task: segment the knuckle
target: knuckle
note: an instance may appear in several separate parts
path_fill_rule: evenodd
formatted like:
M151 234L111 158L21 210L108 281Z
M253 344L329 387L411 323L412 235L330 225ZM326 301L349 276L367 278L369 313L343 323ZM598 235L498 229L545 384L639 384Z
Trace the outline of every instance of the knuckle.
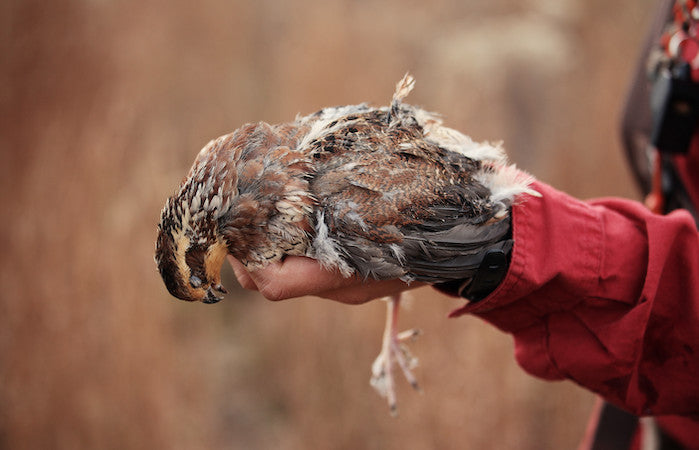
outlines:
M250 277L238 277L239 284L240 284L242 288L249 290L258 290L258 287Z
M264 296L267 300L274 301L279 301L288 298L285 291L282 287L275 283L264 283L259 289L260 294Z

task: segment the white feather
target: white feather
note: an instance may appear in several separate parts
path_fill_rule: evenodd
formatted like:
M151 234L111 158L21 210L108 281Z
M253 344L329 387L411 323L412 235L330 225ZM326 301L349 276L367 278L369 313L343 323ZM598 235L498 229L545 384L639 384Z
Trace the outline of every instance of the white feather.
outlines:
M314 121L309 131L298 144L298 148L303 149L315 140L335 131L352 123L354 121L345 121L329 128L328 127L333 121L356 112L365 111L369 108L364 104L328 108L324 109L319 116L307 116L296 119L301 122Z
M414 89L415 83L415 79L407 72L402 79L397 83L395 92L392 99L392 102L400 102L409 95L410 92Z
M329 231L324 219L323 211L319 211L317 219L316 232L309 256L315 258L325 269L336 269L345 277L349 277L355 272L344 260L341 256L339 251L337 242L329 236Z
M476 176L476 179L491 191L490 199L494 202L501 202L512 203L516 196L525 193L537 197L542 195L529 186L535 180L532 176L525 172L518 170L515 165L500 165L493 167L493 171L485 171Z
M210 202L209 203L207 210L213 210L218 209L220 208L222 203L221 196L217 194L212 197Z

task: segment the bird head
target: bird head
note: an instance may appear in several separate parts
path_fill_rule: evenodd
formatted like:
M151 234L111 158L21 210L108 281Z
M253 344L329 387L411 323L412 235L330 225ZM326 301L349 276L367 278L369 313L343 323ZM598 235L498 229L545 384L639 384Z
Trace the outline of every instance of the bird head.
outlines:
M200 301L204 303L216 303L222 299L221 295L227 292L221 284L220 269L228 252L227 245L218 232L218 225L213 212L204 210L192 211L192 203L177 197L172 197L167 202L161 214L157 237L155 258L159 271L168 290L173 296L186 301Z

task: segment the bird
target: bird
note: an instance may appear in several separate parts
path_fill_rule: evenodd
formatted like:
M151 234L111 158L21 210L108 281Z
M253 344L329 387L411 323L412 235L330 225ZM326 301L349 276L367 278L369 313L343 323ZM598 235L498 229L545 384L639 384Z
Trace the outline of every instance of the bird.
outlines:
M325 108L283 124L250 123L211 141L201 149L180 188L164 203L157 231L155 261L166 288L175 297L189 302L217 303L227 291L221 284L221 265L229 253L251 271L294 255L313 257L323 268L364 281L396 279L433 284L457 282L466 287L473 279L486 251L497 249L509 251L513 243L510 237L511 207L521 193L537 194L530 186L533 178L509 163L501 143L477 142L457 130L444 126L441 116L405 102L416 81L408 72L397 84L389 106L374 107L365 103ZM399 293L388 299L387 319L380 353L372 365L371 385L387 400L392 414L397 410L393 375L396 364L413 387L420 390L412 370L417 362L404 345L418 334L415 330L399 333L396 326L401 297Z

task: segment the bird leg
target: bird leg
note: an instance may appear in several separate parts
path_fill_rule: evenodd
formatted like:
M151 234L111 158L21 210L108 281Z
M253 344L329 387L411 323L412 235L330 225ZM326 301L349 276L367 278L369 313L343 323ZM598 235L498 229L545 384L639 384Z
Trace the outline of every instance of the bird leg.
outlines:
M394 361L400 367L406 379L414 389L420 391L417 381L411 371L417 364L417 358L413 357L406 346L405 341L415 339L419 334L419 330L415 329L397 333L397 325L401 295L397 294L387 300L387 315L381 351L372 365L372 376L370 382L380 395L386 398L392 415L397 415L397 408L394 379Z

